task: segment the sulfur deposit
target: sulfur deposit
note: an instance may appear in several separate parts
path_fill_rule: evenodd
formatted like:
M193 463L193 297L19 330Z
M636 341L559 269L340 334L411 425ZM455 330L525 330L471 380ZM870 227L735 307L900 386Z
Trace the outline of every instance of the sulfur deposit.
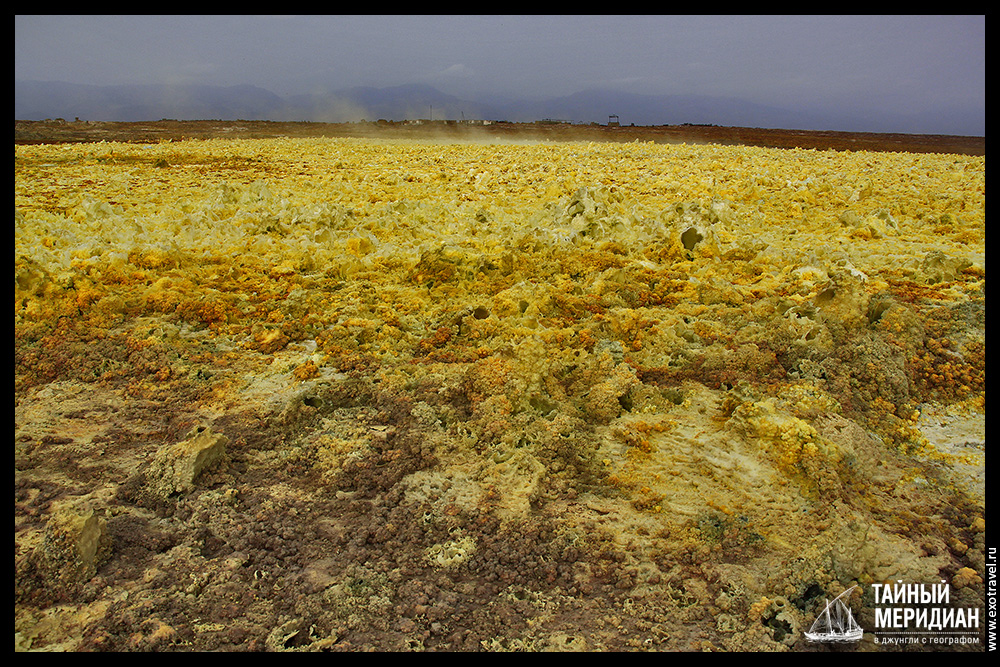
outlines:
M853 610L863 628L874 624L872 583L950 581L954 605L974 606L983 598L985 507L985 158L958 155L848 152L657 144L397 142L355 139L276 139L15 146L15 633L19 648L255 650L782 650L809 646L803 636L825 601L856 585ZM100 515L100 552L54 587L42 559L58 506L82 502Z

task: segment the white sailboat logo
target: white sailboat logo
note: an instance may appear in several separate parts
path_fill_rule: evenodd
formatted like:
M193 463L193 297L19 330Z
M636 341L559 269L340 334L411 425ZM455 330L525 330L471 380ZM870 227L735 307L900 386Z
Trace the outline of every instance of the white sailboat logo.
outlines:
M862 628L857 624L850 610L841 599L848 595L857 586L853 586L827 603L824 610L816 619L808 632L804 633L807 639L811 641L822 641L849 642L861 640L863 633Z

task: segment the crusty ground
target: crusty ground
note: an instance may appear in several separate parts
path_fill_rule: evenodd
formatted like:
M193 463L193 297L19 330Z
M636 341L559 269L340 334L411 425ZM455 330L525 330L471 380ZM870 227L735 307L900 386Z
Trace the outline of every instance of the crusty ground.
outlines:
M983 598L985 413L985 160L984 139L910 137L906 154L886 135L862 154L644 144L713 142L808 147L821 133L772 133L725 128L437 127L444 135L395 124L160 123L15 123L15 185L15 648L19 650L672 650L831 650L802 637L826 598L858 584L851 604L865 629L874 626L871 584L891 580L950 582L953 607L980 606ZM165 495L153 461L202 428L226 436L225 457L194 480L194 490ZM54 528L95 510L105 523L95 568L79 567ZM316 141L199 142L184 139L301 137ZM610 151L605 140L641 143ZM878 651L869 633L859 649Z

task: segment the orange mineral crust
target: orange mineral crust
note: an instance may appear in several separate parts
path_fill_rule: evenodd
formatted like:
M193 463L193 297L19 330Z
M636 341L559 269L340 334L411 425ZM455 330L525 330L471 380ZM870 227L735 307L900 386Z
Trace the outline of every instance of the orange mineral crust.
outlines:
M861 627L874 626L873 583L951 581L951 602L969 607L983 600L985 413L985 156L878 153L681 144L284 138L15 146L15 648L89 650L781 650L814 647L804 636L825 601L843 593ZM880 650L867 634L858 650Z

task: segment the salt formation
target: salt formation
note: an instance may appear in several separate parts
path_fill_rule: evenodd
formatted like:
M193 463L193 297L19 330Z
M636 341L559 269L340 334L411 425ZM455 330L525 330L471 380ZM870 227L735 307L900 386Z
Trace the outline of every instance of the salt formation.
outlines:
M189 438L181 442L159 450L145 475L148 483L154 493L164 498L177 494L189 492L195 488L195 483L201 474L217 465L225 455L226 437L212 432L209 428L200 425L189 434Z
M504 649L552 647L760 650L798 647L824 600L857 586L851 609L862 627L871 627L870 583L956 580L955 604L972 601L983 586L985 349L985 159L952 155L879 154L651 144L484 144L286 139L15 147L15 414L17 631L42 643L36 619L56 602L104 601L78 639L79 648L147 649L179 644L202 649ZM54 598L33 550L52 511L47 502L65 493L101 503L113 545L75 589Z

